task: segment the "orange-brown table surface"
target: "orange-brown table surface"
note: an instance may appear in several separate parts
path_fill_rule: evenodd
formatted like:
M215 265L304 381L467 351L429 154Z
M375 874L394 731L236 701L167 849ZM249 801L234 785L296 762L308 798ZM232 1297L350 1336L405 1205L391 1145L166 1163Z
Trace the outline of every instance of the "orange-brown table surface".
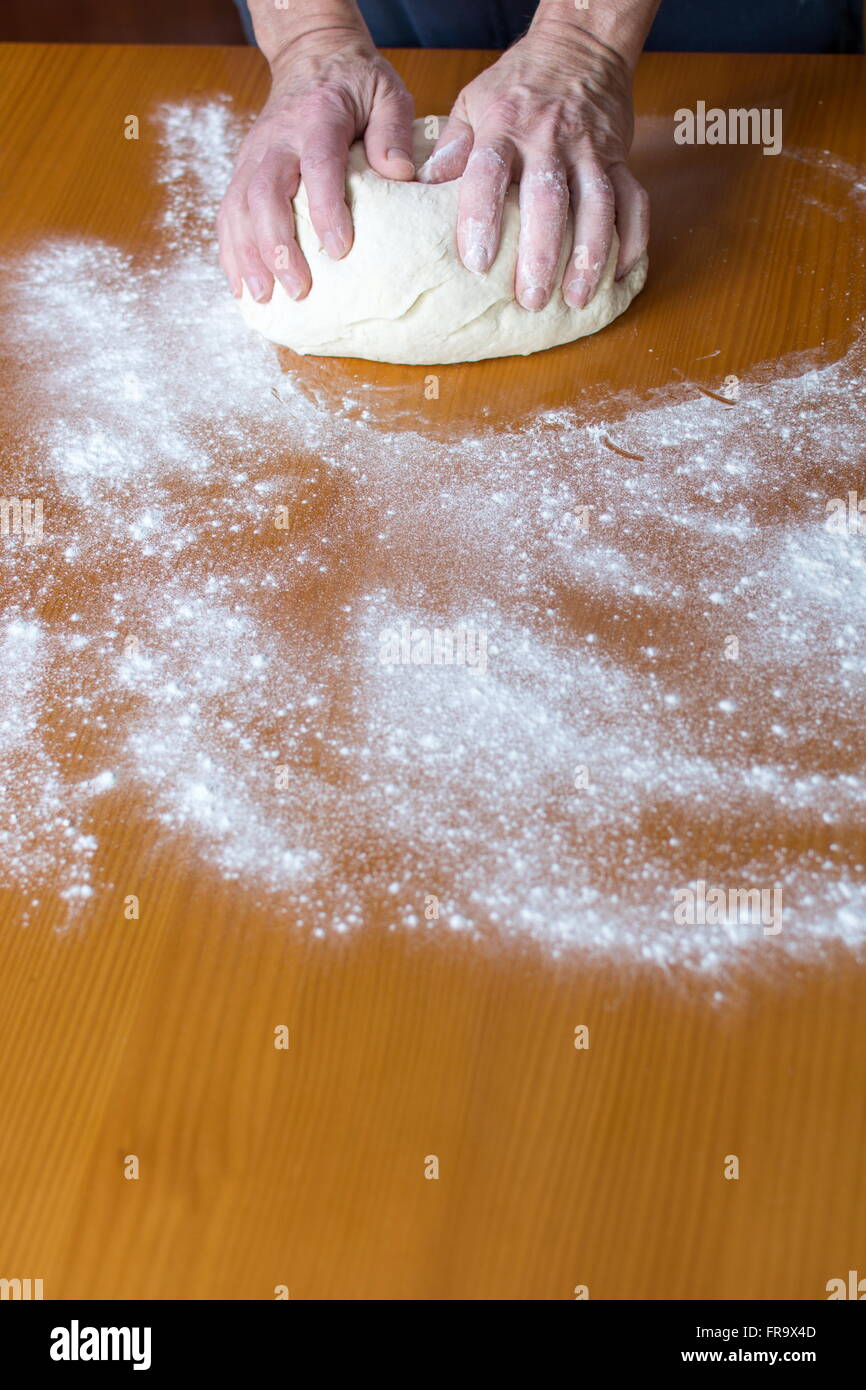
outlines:
M150 846L146 923L125 922L118 893L92 903L85 928L60 935L49 909L24 929L11 899L0 942L0 1277L43 1277L47 1298L270 1298L281 1283L298 1299L564 1299L586 1283L593 1298L822 1298L827 1278L866 1265L863 973L848 958L764 980L755 972L725 1007L709 1007L706 990L586 963L450 939L433 950L372 920L335 950L284 927L154 835L132 804L107 849L106 881L124 884L143 844ZM693 103L783 108L786 141L866 161L866 71L860 59L649 56L637 75L637 168L655 200L650 284L640 302L581 355L581 391L646 390L685 373L708 384L800 347L841 353L852 331L852 306L841 292L857 256L846 224L819 218L796 233L776 214L787 176L763 179L755 150L676 149L671 140L672 112ZM153 148L118 140L119 122L159 101L226 91L252 112L267 89L262 59L246 50L20 46L0 51L0 219L4 248L17 252L49 234L90 234L146 251ZM483 408L503 420L574 394L573 360L567 348L535 357L443 369L448 410L429 417L430 428L457 429ZM442 111L490 54L397 53L420 111ZM384 386L382 411L420 402L418 371L357 363L309 362L318 388L364 379ZM722 1157L735 1151L744 1166L738 1183L723 1180ZM573 1028L582 1021L594 1029L590 1052L573 1049ZM444 1166L438 1182L423 1179L423 1157L435 1151ZM142 1180L123 1181L122 1156L141 1156ZM713 257L718 222L724 222L729 253L723 267ZM290 1024L291 1050L273 1050L273 1026ZM822 273L795 275L798 262Z

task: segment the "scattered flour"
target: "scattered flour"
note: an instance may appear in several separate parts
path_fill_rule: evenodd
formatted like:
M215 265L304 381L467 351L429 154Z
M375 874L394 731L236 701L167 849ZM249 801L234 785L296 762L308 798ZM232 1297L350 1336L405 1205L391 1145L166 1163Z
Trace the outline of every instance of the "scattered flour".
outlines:
M228 102L164 108L162 252L149 264L99 242L47 242L13 267L4 320L21 418L43 422L12 443L18 471L0 491L44 499L45 537L0 539L0 570L8 603L0 635L0 862L4 882L31 900L59 890L71 905L133 889L105 883L89 822L95 799L144 808L154 826L271 908L319 935L359 928L375 908L395 928L464 933L718 973L733 957L810 959L835 944L859 951L866 940L864 727L866 536L827 529L827 500L866 493L862 340L833 365L796 362L742 383L734 406L680 384L655 399L587 419L568 409L546 412L507 434L482 431L444 442L417 431L388 434L347 403L343 413L318 407L242 322L215 266L213 216L240 133ZM782 887L785 919L777 937L754 921L677 925L673 893L700 880L741 889ZM486 635L486 666L383 663L380 635L409 623L411 631L473 629ZM861 199L863 171L829 166Z

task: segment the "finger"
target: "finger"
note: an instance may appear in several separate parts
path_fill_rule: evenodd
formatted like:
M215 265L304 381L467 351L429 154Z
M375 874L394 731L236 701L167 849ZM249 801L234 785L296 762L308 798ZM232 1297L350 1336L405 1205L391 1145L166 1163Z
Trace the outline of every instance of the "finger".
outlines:
M573 308L583 308L591 301L608 260L613 239L615 204L613 187L602 167L594 161L585 161L577 165L571 177L572 197L575 211L573 247L563 277L563 289L566 302Z
M458 117L452 115L446 123L436 142L433 150L417 173L418 182L435 183L450 181L462 176L473 145L473 133L471 127Z
M615 276L618 281L630 271L647 248L650 224L650 201L647 192L631 173L623 162L610 168L609 174L614 190L616 202L616 223L620 244Z
M405 89L392 88L374 102L364 136L365 152L369 166L384 177L410 181L415 175L412 132L413 106L412 98Z
M301 175L306 189L312 225L328 255L339 260L352 246L353 234L352 221L346 201L345 192L348 153L354 133L349 123L332 118L312 133L301 151Z
M300 176L300 162L294 150L283 148L271 148L250 180L247 191L247 203L261 259L293 299L299 299L308 293L311 285L310 271L295 238L295 229L292 201L298 189Z
M232 283L233 292L242 292L242 282L245 282L253 298L262 303L269 299L273 289L273 276L261 256L247 200L247 189L259 165L248 162L237 169L220 208L220 230L221 262Z
M467 269L478 274L486 272L494 260L498 249L505 196L510 183L515 151L510 141L500 139L476 144L467 163L461 182L458 210L457 242L460 258Z
M525 163L520 184L520 227L515 285L516 298L523 307L532 311L540 310L549 300L553 291L565 232L569 202L568 182L563 166L549 162L542 164Z
M246 188L255 166L246 164L237 167L220 205L217 221L220 263L229 281L232 294L239 298L243 291L243 276L238 264L234 243L241 226L246 207Z
M241 296L243 288L241 275L236 263L233 246L229 229L221 209L218 218L219 262L229 282L231 292L237 299Z

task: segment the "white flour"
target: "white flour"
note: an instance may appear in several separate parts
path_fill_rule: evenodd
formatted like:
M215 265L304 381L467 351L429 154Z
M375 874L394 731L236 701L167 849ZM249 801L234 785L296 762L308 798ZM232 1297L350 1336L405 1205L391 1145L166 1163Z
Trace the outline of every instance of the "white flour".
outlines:
M866 872L863 865L866 536L827 530L827 500L866 493L862 342L835 364L790 363L742 382L732 407L681 384L641 408L615 402L605 419L551 411L507 435L482 432L447 442L414 433L385 434L353 399L339 415L312 404L242 323L215 264L213 218L239 136L227 102L164 110L164 250L152 265L102 243L50 242L8 268L7 347L17 365L10 389L39 426L15 441L2 491L44 499L44 539L0 538L0 569L9 603L0 638L0 855L4 881L37 907L45 892L62 891L72 911L143 887L105 882L90 816L94 803L111 796L114 820L142 807L163 835L265 904L320 935L360 928L376 908L395 929L468 933L717 973L733 959L811 958L835 943L858 951L866 940ZM770 936L756 919L676 925L674 892L700 880L734 889L782 887L784 928ZM487 667L381 663L381 633L408 623L413 631L470 629L486 635ZM863 171L825 165L862 200ZM273 525L281 504L292 520L288 531Z

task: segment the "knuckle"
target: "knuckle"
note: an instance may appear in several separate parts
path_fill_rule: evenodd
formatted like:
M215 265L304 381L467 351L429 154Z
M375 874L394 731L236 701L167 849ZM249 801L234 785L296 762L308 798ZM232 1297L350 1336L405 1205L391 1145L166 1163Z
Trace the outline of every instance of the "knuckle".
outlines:
M250 240L243 240L237 248L236 257L238 264L246 270L260 270L262 264L258 246Z
M311 176L315 179L321 179L333 173L338 168L338 159L332 150L314 144L304 152L302 163L305 177Z
M275 148L284 148L292 151L296 148L298 123L298 112L292 109L278 111L269 119L266 131L261 131L265 149L269 151Z
M247 192L247 200L249 208L255 213L263 210L271 200L273 192L273 182L272 177L267 171L262 171L254 176L249 185Z
M334 83L323 83L301 98L298 108L298 118L302 128L322 122L343 124L352 117L347 94L342 87Z
M587 196L587 211L589 215L596 223L609 224L614 218L616 207L615 197L612 191L600 190L593 189Z
M575 269L579 270L586 279L593 283L599 279L605 267L610 251L611 235L587 235L572 248L570 259Z
M225 221L231 220L241 213L245 206L245 198L237 183L232 183L227 190L223 198L218 215Z
M601 211L612 211L615 205L615 192L611 181L603 169L597 166L589 174L584 182L585 193Z
M637 189L636 203L638 222L642 231L648 229L650 221L650 213L651 209L649 193L638 184Z
M533 146L540 151L557 149L562 143L569 124L557 107L544 106L539 112L533 114L530 132Z
M409 92L401 84L391 86L385 89L380 98L380 102L401 116L411 116L414 111L414 102Z
M470 179L492 184L505 186L509 178L509 167L505 149L494 141L484 141L476 144L469 157L466 170L466 174Z
M538 286L549 290L554 282L559 259L554 260L547 256L536 255L525 258L520 267L520 278L525 285Z
M521 182L521 189L532 202L542 206L549 211L558 212L565 209L570 197L568 183L564 170L560 165L553 163L532 167L527 170Z
M519 93L515 91L507 96L500 97L493 102L489 111L486 123L491 130L504 130L510 133L519 127L521 120L521 103L519 97Z

